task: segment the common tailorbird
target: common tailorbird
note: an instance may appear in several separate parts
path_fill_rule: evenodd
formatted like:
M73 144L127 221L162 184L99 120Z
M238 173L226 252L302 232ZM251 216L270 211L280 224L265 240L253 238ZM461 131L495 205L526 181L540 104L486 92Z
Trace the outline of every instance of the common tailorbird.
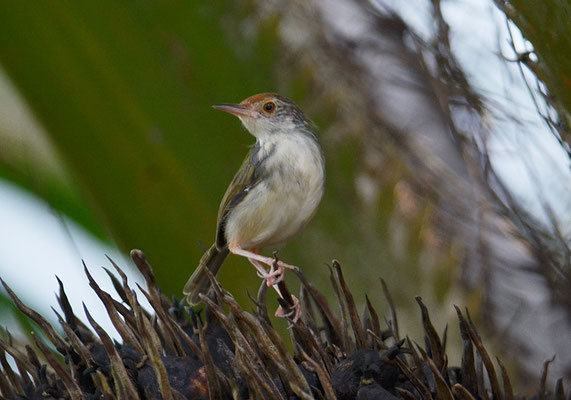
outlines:
M199 294L207 292L210 284L206 269L216 274L229 253L248 258L258 272L259 276L267 280L267 285L275 288L281 297L277 284L283 279L285 270L295 267L259 254L263 248L286 242L303 228L313 216L323 195L325 178L324 159L320 146L312 130L312 123L291 99L275 94L265 93L252 96L237 104L219 104L212 107L237 116L256 141L226 191L219 208L215 242L202 257L197 268L183 289L191 306L200 302ZM301 311L296 304L296 320ZM270 269L265 270L264 264Z

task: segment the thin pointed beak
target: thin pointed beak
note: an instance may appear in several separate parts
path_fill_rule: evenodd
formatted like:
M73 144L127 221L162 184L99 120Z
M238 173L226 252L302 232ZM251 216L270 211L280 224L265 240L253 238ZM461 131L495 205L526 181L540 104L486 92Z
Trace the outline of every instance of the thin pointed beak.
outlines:
M238 117L245 117L256 118L258 117L258 113L250 108L244 105L240 104L216 104L212 106L215 109L229 113Z

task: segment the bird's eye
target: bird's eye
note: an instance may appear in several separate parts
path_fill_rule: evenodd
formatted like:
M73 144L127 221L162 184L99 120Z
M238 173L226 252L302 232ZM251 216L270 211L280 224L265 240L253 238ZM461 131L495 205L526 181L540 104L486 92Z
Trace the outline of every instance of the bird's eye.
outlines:
M269 113L273 112L275 108L275 104L273 102L269 101L270 102L266 102L263 106L264 111L268 112Z

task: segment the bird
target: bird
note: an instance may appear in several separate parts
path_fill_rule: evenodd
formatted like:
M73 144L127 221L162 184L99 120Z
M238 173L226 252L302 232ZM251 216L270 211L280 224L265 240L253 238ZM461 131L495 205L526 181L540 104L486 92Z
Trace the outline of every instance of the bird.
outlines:
M315 213L324 194L325 182L325 164L323 152L314 132L314 125L291 99L275 93L261 93L249 97L237 104L228 103L212 105L213 108L237 116L247 131L257 139L227 189L220 204L218 214L215 241L202 257L196 269L186 284L183 291L189 305L200 304L200 294L205 294L211 285L207 270L216 275L229 253L247 258L262 278L282 296L277 285L283 279L286 269L296 268L284 262L261 254L262 249L287 242L307 225ZM294 296L295 308L294 323L301 313L298 302ZM275 315L284 316L280 312L281 306Z

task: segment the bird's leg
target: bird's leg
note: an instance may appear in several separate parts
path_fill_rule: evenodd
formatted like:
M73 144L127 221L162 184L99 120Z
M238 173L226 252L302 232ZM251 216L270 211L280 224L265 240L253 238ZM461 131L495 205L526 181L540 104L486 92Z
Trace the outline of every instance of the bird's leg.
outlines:
M248 261L254 266L257 271L258 278L259 277L263 279L267 279L268 274L269 274L264 267L260 262L252 258L248 257Z
M285 269L295 269L296 267L285 263L279 260L276 263L273 257L268 257L258 254L254 251L245 250L237 246L230 245L229 249L231 253L248 258L260 274L260 277L267 280L267 286L273 286L280 282L284 277ZM271 268L269 272L265 271L262 266L263 273L260 269L260 264L254 264L253 261L265 264Z
M275 317L290 318L293 323L297 322L301 315L301 308L299 304L299 300L288 291L285 295L280 288L281 284L287 292L285 285L282 281L285 273L285 269L294 269L295 267L282 262L277 259L276 253L274 253L274 258L266 257L259 254L259 250L255 249L249 251L242 249L238 246L229 245L229 249L231 253L242 256L247 258L257 271L259 277L267 280L267 285L272 287L277 293L279 297L293 304L290 307L292 310L286 313L280 305L275 313ZM270 272L266 271L262 264L270 265ZM285 298L288 296L289 300Z
M247 257L248 261L254 266L257 271L257 275L262 279L263 279L267 280L270 274L269 273L263 265L258 259L250 257ZM260 254L260 250L256 249L251 249L250 252L255 255L259 255Z

